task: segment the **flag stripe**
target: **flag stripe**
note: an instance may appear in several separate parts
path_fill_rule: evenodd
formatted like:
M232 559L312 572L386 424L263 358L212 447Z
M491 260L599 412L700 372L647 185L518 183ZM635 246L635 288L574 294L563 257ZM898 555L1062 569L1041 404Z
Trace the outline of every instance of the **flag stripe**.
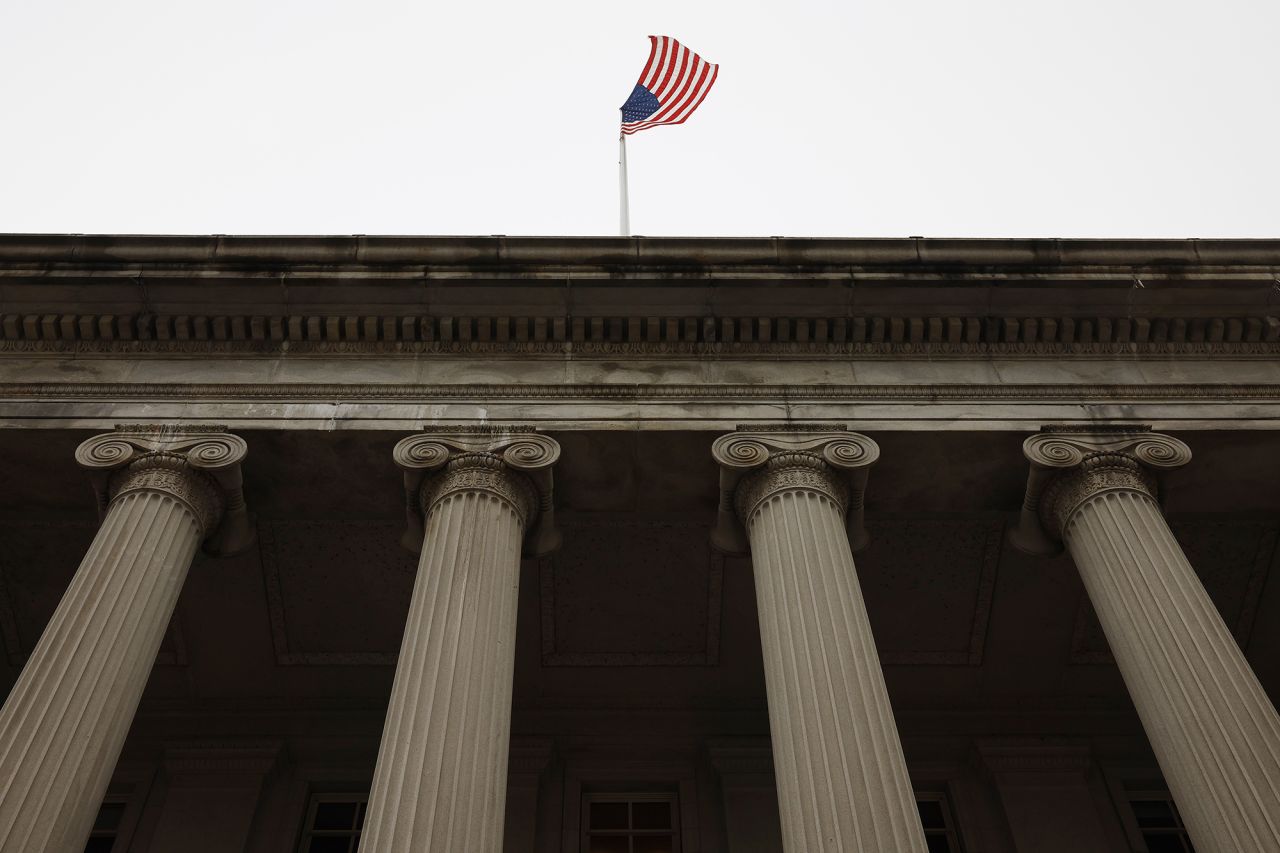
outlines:
M704 87L710 79L711 65L703 64L697 84L693 86L689 93L669 117L675 122L681 122L691 113L695 102L698 98L699 94L705 92Z
M651 46L649 58L639 78L636 92L629 101L624 117L629 113L633 121L622 121L622 135L629 135L644 129L661 125L683 123L702 103L717 78L719 66L707 62L673 38L666 36L650 36ZM657 108L651 106L656 100Z
M657 53L657 38L650 35L651 45L651 50L646 65L639 78L638 84L642 85L645 78L650 72L653 66L655 57Z
M683 75L683 71L689 51L681 46L678 51L673 51L672 61L668 65L665 74L654 93L661 101L671 86L678 85L679 81ZM676 72L677 66L680 70L678 74ZM675 77L673 83L673 73Z
M674 117L686 101L691 87L699 74L705 74L706 64L699 58L695 63L693 71L688 76L683 87L656 113L648 120L652 121L660 121Z
M699 82L687 95L678 101L674 101L669 109L662 109L646 119L624 125L631 133L661 124L676 124L683 123L707 95L718 71L718 67L704 63L699 73Z
M718 74L718 64L711 67L710 79L707 80L706 85L702 87L697 99L692 105L684 116L679 119L678 123L683 123L700 105L708 93Z
M659 54L657 62L653 66L647 79L642 84L645 88L652 92L655 87L655 83L660 72L665 64L668 53L668 40L665 36L659 39Z
M683 52L683 48L668 38L668 49L665 63L661 71L655 78L655 82L652 91L660 99L662 90L670 79L676 65L679 54Z

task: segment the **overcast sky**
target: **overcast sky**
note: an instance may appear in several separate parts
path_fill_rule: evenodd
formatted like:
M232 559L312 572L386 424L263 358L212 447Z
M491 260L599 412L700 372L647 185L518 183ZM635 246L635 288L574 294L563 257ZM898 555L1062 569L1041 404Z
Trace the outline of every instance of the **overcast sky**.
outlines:
M268 0L81 0L0 0L0 231L194 233L616 234L618 113L648 56L648 34L672 35L722 68L715 88L686 125L650 129L628 139L633 232L652 235L1280 237L1280 3L1275 0L969 0L696 0L491 2Z

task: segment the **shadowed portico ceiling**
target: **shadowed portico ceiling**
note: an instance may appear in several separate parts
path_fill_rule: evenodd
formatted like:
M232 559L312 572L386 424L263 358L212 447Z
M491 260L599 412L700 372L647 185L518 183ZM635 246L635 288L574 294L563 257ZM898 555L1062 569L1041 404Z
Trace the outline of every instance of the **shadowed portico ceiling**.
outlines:
M630 431L554 432L564 449L556 471L556 505L565 522L566 548L549 568L527 560L521 575L517 697L521 707L559 707L588 702L627 703L695 695L714 707L758 706L763 689L750 560L720 560L720 606L714 606L714 558L703 535L714 516L719 479L709 451L717 431ZM167 640L179 667L161 666L157 696L354 695L374 700L386 691L416 568L415 557L399 548L404 492L390 450L404 432L248 430L245 495L263 536L254 550L230 561L197 560L175 617L183 651ZM1040 560L1010 553L1001 529L1020 507L1026 479L1020 432L873 432L882 452L868 485L867 508L873 543L856 557L860 579L891 686L911 706L1013 702L1024 682L1051 686L1054 702L1127 702L1111 667L1072 663L1106 648L1099 637L1076 628L1079 585L1067 558ZM1192 463L1168 477L1164 498L1176 529L1233 629L1252 623L1247 651L1265 678L1280 675L1280 620L1273 618L1279 589L1271 563L1280 503L1280 461L1268 433L1202 432L1188 434ZM89 431L7 430L0 433L10 486L0 494L1 578L10 604L0 614L10 677L64 589L96 524L92 492L72 453Z

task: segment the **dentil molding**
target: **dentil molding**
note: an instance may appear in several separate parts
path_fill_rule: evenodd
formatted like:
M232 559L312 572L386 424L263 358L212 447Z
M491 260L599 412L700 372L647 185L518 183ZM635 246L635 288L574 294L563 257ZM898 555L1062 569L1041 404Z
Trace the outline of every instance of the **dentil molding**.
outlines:
M781 315L762 309L763 316L653 316L645 314L577 315L366 315L362 314L248 315L121 313L0 314L0 354L136 354L459 355L697 357L957 358L994 357L1265 357L1280 354L1280 318L1272 316L1087 316L843 315L813 316Z

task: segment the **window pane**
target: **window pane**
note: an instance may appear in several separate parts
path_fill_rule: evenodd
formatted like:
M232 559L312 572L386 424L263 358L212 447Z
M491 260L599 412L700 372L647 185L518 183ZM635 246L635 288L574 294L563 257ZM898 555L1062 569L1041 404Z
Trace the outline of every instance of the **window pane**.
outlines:
M1185 848L1181 839L1177 834L1171 834L1143 833L1143 838L1147 846L1149 853L1185 853Z
M358 829L362 829L364 822L367 805L364 801L358 804L358 811L356 827Z
M351 841L348 837L328 836L330 837L313 837L308 849L308 853L349 853Z
M926 842L929 853L952 853L952 849L948 837L944 834L933 834L926 836Z
M114 831L118 828L126 806L122 803L105 803L100 807L92 829L98 831Z
M628 804L624 802L592 802L590 806L589 829L593 830L608 829L628 829Z
M918 800L917 805L924 829L945 829L946 825L942 809L941 803L934 800Z
M635 836L634 841L634 853L673 853L674 847L672 836Z
M1176 827L1170 802L1161 800L1135 800L1130 803L1139 827Z
M588 853L629 853L628 836L601 836L599 837L590 837L588 843Z
M667 802L634 802L632 806L632 829L671 829L671 804Z
M110 853L115 842L115 837L91 837L85 847L85 853Z
M357 804L353 802L322 802L317 804L313 828L319 830L348 830L353 828L354 824Z

